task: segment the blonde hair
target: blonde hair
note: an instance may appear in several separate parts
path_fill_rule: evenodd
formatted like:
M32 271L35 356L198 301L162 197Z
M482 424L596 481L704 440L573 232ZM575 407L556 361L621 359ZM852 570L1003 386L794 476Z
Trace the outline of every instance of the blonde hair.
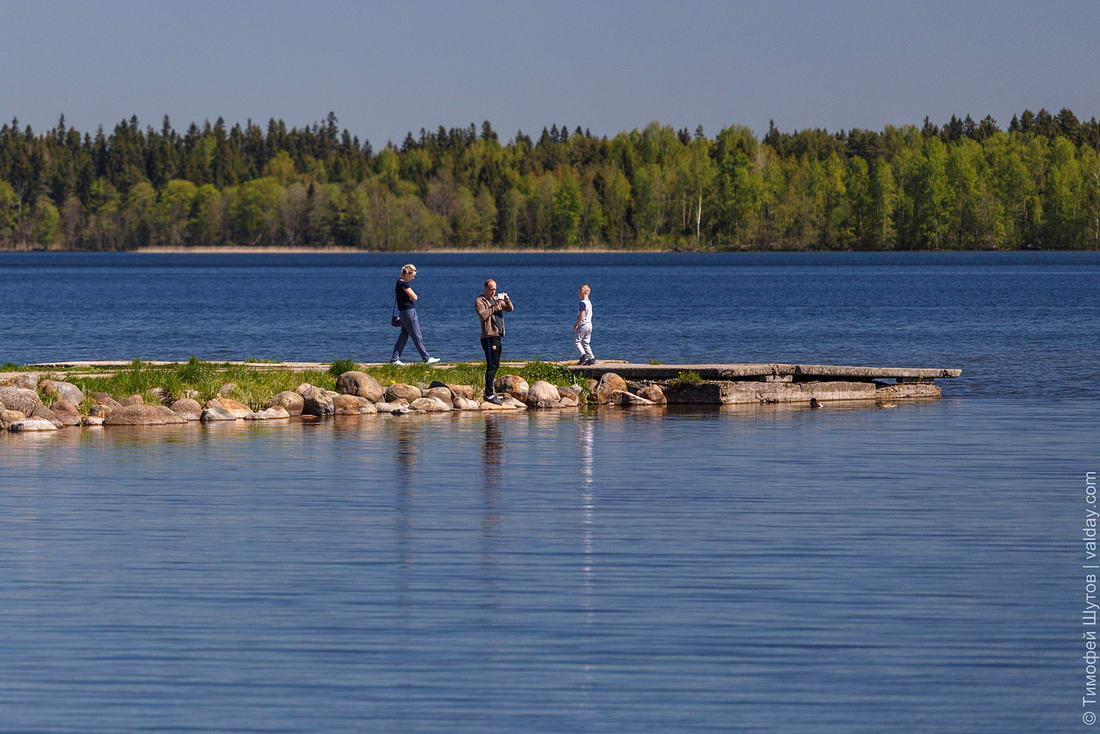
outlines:
M410 263L403 266L401 270L401 274L403 277L415 272L416 272L416 266Z
M579 290L584 293L586 294L591 292L591 287L587 284L583 284L580 288Z

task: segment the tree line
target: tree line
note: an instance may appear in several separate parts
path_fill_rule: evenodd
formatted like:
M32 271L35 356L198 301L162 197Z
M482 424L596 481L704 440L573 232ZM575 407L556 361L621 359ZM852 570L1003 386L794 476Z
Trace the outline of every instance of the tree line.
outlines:
M288 129L284 121L228 126L221 118L177 132L166 116L160 128L142 127L134 116L110 132L82 133L60 120L56 127L40 134L14 120L0 127L0 247L124 250L147 246L343 246L374 250L603 247L616 248L888 250L1061 248L1097 249L1100 239L1100 124L1064 109L1057 113L1023 111L1003 130L990 116L871 130L780 132L772 123L762 139L745 126L728 126L713 137L656 123L609 138L555 124L534 139L521 131L504 143L490 124L421 132L378 150L339 126L334 114L311 126Z

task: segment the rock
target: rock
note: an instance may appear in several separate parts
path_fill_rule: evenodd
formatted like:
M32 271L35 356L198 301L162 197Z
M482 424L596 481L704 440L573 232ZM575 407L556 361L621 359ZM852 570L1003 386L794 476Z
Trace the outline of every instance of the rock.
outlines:
M452 402L454 409L462 411L480 410L480 406L477 401L460 396L454 396Z
M89 427L101 427L104 423L104 418L88 415L90 416L84 416L82 420L83 425Z
M238 420L238 416L226 409L216 405L214 406L205 408L200 415L200 421L205 422L230 421Z
M875 399L880 401L898 399L925 398L939 398L942 394L940 386L929 383L902 383L898 384L877 387L874 395Z
M59 429L56 425L50 421L42 418L36 418L30 417L18 421L12 422L8 427L8 431L13 432L51 431Z
M402 383L396 383L387 387L384 393L384 398L385 402L393 402L399 399L404 399L410 403L423 397L420 388Z
M359 415L361 412L361 400L358 396L349 394L338 394L332 401L335 415Z
M281 406L272 406L253 414L253 419L268 420L285 419L289 419L291 416L287 409Z
M310 389L314 389L314 386L308 383L302 383L292 391L302 396L304 392Z
M253 412L248 406L233 399L223 397L219 397L206 401L202 407L206 409L214 407L224 410L232 414L237 418L245 418Z
M499 394L508 394L520 401L526 400L529 389L529 385L523 378L516 375L503 375L495 380L494 385L494 391Z
M11 386L37 391L39 382L41 375L38 373L23 373L13 378L9 381Z
M93 417L106 418L114 410L124 407L120 405L116 407L100 403L96 403L89 409L89 415Z
M84 394L82 390L71 383L51 380L44 380L40 382L38 387L41 392L66 400L75 405L79 405L84 399Z
M433 387L428 389L426 397L430 398L434 398L439 400L447 405L449 409L453 409L453 395L450 389L444 385L440 387Z
M563 396L560 400L557 406L559 408L573 408L579 406L579 401L575 397Z
M181 397L184 398L192 399L197 401L201 394L200 391L192 389L186 389L181 392Z
M63 423L52 410L44 405L38 405L27 418L41 418L49 421L59 428L63 427Z
M399 401L389 402L380 402L374 405L378 413L393 413L399 410L408 409L408 402L400 399Z
M470 385L450 384L445 385L449 388L454 396L462 397L469 400L475 399L476 392L474 387Z
M116 408L123 406L109 394L101 392L89 392L90 396L92 397L96 404L100 404Z
M156 425L185 423L184 419L165 406L157 405L131 404L112 410L103 423L108 426L119 425Z
M576 401L579 399L580 389L574 389L579 387L577 386L572 386L570 387L558 387L559 396L562 398L570 398Z
M384 390L375 378L360 371L349 371L341 374L336 381L336 388L338 392L366 398L373 403L383 400Z
M21 412L29 416L37 406L41 404L41 400L36 392L29 389L11 386L0 387L0 402L6 409Z
M232 394L237 390L238 386L234 383L225 383L218 388L217 394L222 397L227 397Z
M666 404L667 400L662 389L656 385L650 385L640 388L637 392L638 396L650 401L655 404Z
M628 392L628 387L624 379L615 373L608 372L602 375L592 391L596 398L596 402L603 404L607 404L613 402L613 393L618 392Z
M51 410L63 426L76 426L81 424L81 415L79 409L69 401L63 399L58 401L51 406Z
M424 397L410 402L410 409L423 412L450 412L452 409L451 405L433 397Z
M526 404L512 396L506 396L502 404L505 406L511 407L513 409L520 409L524 410L527 408Z
M288 391L283 391L270 398L265 404L265 408L278 407L282 407L292 416L301 415L304 405L304 400L299 393Z
M611 392L609 402L615 404L626 406L651 406L656 404L645 398L623 390L617 390Z
M149 390L149 394L162 404L167 406L171 401L171 394L164 388L156 387Z
M144 398L140 395L137 394L126 397L119 401L122 406L144 405Z
M528 406L538 408L549 408L556 407L561 400L561 396L557 387L545 381L536 381L530 388L527 393L525 402Z
M318 417L334 415L335 409L332 398L328 396L327 392L320 388L313 387L302 392L303 404L302 415L310 415Z
M0 410L0 429L4 428L8 425L15 422L25 419L27 416L20 411L6 410Z
M764 404L818 401L876 399L875 385L871 382L849 382L841 381L774 383L755 381L708 381L696 384L682 384L673 382L662 388L669 403L734 405L759 403Z
M196 400L188 398L182 398L171 403L170 409L185 420L190 421L200 420L203 407Z
M479 410L488 411L511 410L515 410L514 404L508 403L497 404L483 400L479 405Z

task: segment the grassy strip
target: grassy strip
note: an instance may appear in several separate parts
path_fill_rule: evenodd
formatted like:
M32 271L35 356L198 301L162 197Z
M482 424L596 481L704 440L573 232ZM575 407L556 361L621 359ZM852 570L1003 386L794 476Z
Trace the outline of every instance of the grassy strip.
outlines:
M351 360L339 360L327 371L264 370L260 365L240 365L200 361L193 357L186 364L153 366L136 359L126 368L109 377L82 377L78 375L67 376L63 371L53 371L47 377L70 381L86 393L103 392L118 398L139 394L149 403L159 402L151 392L154 388L164 389L173 400L183 397L186 391L196 391L200 402L216 397L224 384L231 383L236 387L227 396L259 410L269 398L282 391L293 390L304 382L332 391L339 373L361 367ZM479 394L484 378L484 363L469 362L430 367L422 364L388 365L361 369L385 386L398 382L407 384L428 383L438 380L445 383L471 385ZM533 362L521 367L502 367L498 374L517 374L530 383L541 379L561 387L573 384L576 378L569 370L551 363Z

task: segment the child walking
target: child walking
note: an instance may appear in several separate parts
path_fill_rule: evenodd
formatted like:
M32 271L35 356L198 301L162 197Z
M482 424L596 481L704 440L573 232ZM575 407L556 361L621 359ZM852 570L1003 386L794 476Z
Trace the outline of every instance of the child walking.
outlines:
M573 327L574 337L574 342L580 356L579 365L589 365L595 363L595 358L591 349L590 342L593 326L593 310L590 298L591 288L586 284L579 288L579 299L577 319Z

